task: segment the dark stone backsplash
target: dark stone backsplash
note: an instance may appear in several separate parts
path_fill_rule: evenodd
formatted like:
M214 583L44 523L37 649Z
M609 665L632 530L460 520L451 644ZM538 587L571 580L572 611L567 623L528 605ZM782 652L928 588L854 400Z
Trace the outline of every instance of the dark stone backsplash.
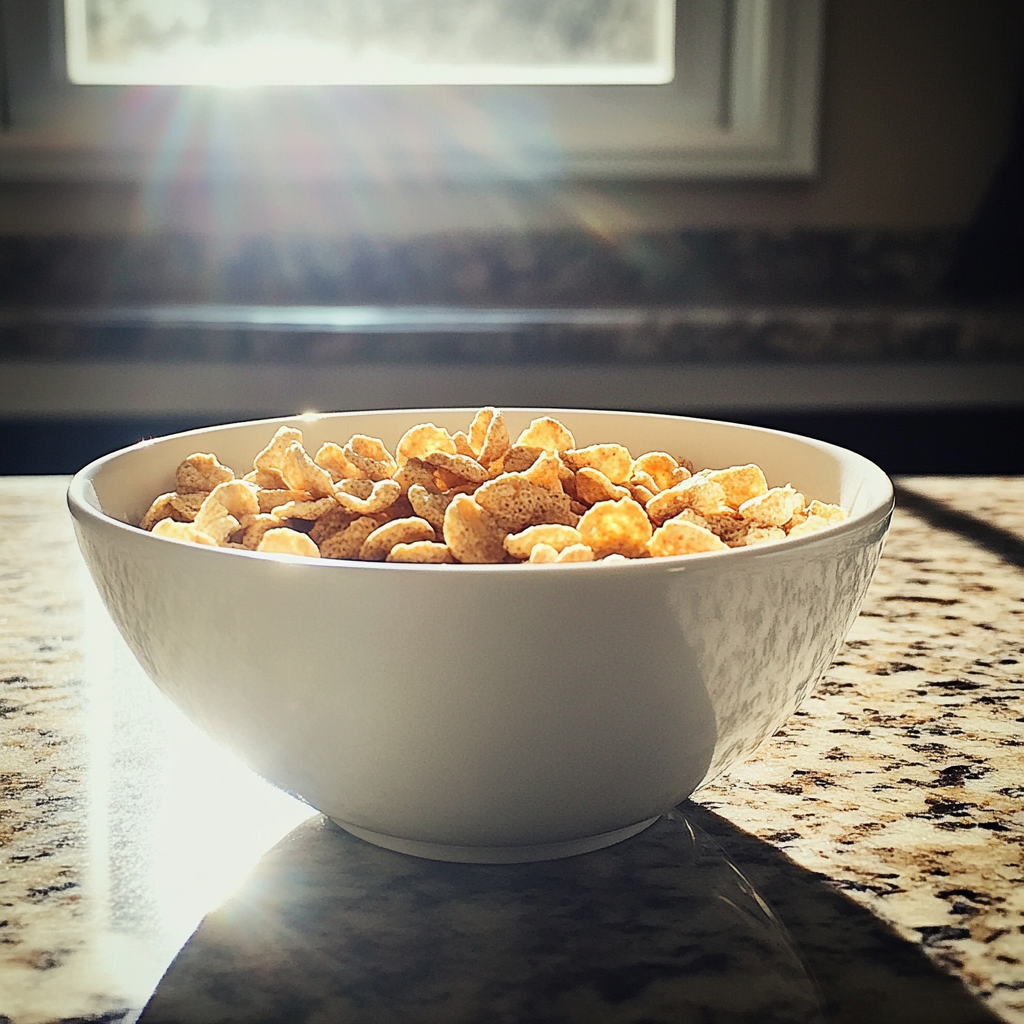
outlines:
M954 230L904 232L720 231L637 234L610 239L579 232L524 235L338 239L252 238L231 243L189 235L112 238L0 239L0 360L133 359L166 361L567 363L583 361L627 364L743 360L786 361L1024 359L1024 307L1018 294L978 303L960 287L964 234ZM352 306L409 311L398 327L352 316ZM324 322L311 324L294 315L294 307L321 308ZM331 307L346 307L346 314L331 322Z
M130 239L12 238L0 240L0 305L13 306L161 303L358 304L478 304L492 306L592 306L697 303L914 303L942 301L944 284L961 236L953 229L904 233L799 231L785 233L722 230L635 234L608 240L581 232L498 236L436 236L397 240L381 238L321 239L251 238L232 243L193 236L142 236Z

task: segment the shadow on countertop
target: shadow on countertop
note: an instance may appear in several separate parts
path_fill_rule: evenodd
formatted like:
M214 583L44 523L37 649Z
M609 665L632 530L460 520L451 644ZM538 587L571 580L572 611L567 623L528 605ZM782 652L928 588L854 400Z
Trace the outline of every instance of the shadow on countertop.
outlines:
M140 1018L141 1024L360 1021L452 1024L626 1021L647 1024L720 1024L755 1021L759 1024L987 1024L998 1019L916 948L893 935L878 920L774 848L688 802L630 841L583 856L528 865L455 865L419 860L369 846L319 817L302 825L266 856L237 896L207 917L172 965Z

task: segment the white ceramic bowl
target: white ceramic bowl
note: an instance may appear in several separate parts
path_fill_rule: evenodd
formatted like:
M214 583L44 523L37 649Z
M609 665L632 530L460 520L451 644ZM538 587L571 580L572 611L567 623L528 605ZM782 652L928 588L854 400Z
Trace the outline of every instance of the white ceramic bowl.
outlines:
M359 432L380 437L392 448L407 427L423 421L464 429L473 410L430 410L319 415L221 426L144 442L94 462L74 477L68 496L83 553L109 612L151 679L197 723L270 781L300 796L353 833L393 849L441 859L496 862L548 858L597 848L633 834L754 749L786 720L826 669L853 622L878 561L893 507L892 484L880 469L859 455L821 442L747 426L669 416L582 411L505 410L513 438L535 416L552 413L569 425L579 446L618 441L636 454L655 449L687 456L699 467L756 462L774 485L785 484L851 510L850 520L823 532L779 543L707 554L604 564L443 566L313 560L203 547L154 536L133 527L154 496L172 488L176 464L190 453L206 450L243 474L281 422L302 428L309 448Z

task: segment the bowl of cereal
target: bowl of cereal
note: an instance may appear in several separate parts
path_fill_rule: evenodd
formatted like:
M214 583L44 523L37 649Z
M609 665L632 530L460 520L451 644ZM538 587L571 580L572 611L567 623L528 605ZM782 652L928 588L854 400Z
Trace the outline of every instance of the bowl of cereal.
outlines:
M152 681L196 723L270 781L299 796L359 837L401 852L453 861L511 862L572 855L628 838L752 751L787 719L826 669L853 623L879 558L893 508L892 486L882 470L855 453L818 441L754 427L674 416L588 411L489 408L340 413L224 425L146 441L98 460L74 476L68 499L85 559L111 617Z

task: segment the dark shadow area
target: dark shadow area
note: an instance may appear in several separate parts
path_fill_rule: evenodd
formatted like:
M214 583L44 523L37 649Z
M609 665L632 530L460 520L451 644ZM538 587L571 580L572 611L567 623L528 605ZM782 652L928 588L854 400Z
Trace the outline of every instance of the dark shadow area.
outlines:
M979 1024L997 1020L915 947L895 937L876 919L774 849L699 807L686 803L631 840L585 856L527 865L454 865L411 858L365 844L318 817L302 825L267 855L237 895L206 918L167 972L140 1019L143 1024L398 1021L414 1024L519 1024L623 1022L646 1024L813 1022L891 1024Z
M948 507L940 502L907 489L896 482L894 486L897 506L911 512L937 528L954 532L969 538L1011 564L1024 568L1024 541L1010 532L991 525L983 520Z
M268 854L238 895L206 919L172 965L140 1019L144 1022L408 1022L412 1024L498 1024L617 1021L710 1024L737 1022L822 1022L818 995L787 935L714 841L675 812L630 841L584 856L524 865L463 865L420 860L370 846L320 818L305 823Z
M711 417L779 429L832 442L863 454L892 475L1011 475L1024 473L1024 408L949 411L780 413L724 411ZM27 419L0 420L0 475L71 474L96 458L145 438L221 423L226 418L214 416L130 418L102 418L81 420ZM253 412L253 419L268 415L264 412Z
M901 939L873 914L849 900L822 876L795 865L781 850L752 836L707 809L688 802L679 807L691 824L714 839L784 924L794 944L819 988L827 1024L979 1024L998 1020L956 980L943 973L918 947Z

